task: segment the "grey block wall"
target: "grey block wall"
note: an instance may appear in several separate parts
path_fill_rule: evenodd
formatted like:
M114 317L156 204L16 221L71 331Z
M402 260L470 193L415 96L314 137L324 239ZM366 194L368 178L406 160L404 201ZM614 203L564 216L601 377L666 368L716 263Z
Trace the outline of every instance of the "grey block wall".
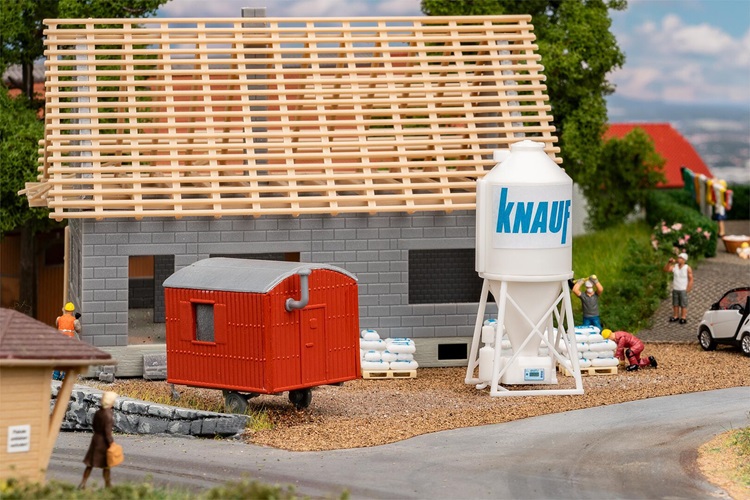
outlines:
M327 263L342 267L357 276L359 283L360 322L362 328L376 328L383 337L435 338L472 336L477 310L477 303L443 304L408 304L408 250L474 248L475 220L474 211L453 213L397 214L316 216L206 219L91 220L71 221L72 225L81 226L75 232L81 252L81 306L87 317L84 339L99 347L128 346L128 257L132 255L174 255L174 271L213 254L251 254L275 252L299 252L301 261ZM496 313L491 306L487 313Z

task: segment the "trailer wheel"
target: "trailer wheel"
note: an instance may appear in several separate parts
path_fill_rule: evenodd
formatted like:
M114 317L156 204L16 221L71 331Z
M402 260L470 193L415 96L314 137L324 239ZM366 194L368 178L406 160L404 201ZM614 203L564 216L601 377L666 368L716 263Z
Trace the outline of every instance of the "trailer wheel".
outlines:
M289 392L289 401L294 405L297 410L301 410L306 408L310 405L312 397L312 393L310 387L305 389L294 390Z
M224 391L225 405L225 412L228 413L241 414L245 414L248 407L248 403L246 398L241 394L237 392L231 391Z

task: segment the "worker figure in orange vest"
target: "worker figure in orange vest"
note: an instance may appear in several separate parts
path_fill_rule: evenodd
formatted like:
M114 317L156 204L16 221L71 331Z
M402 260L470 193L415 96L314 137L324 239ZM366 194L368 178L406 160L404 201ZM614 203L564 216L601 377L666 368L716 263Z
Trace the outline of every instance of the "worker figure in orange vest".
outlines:
M62 310L64 314L56 318L56 327L61 333L69 337L80 339L79 334L81 330L81 325L79 320L80 314L76 313L74 317L75 305L71 302L67 302ZM65 372L54 370L53 373L53 380L63 381L65 377Z
M71 301L65 304L62 315L56 318L56 326L60 332L69 337L79 338L81 327L80 321L74 316L75 306Z

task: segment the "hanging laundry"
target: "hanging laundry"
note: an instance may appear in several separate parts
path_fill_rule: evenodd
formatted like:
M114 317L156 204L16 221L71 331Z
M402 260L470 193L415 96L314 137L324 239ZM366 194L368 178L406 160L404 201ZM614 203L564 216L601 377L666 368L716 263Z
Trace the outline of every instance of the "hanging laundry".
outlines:
M706 202L710 205L716 205L717 193L714 188L715 179L706 179Z
M681 167L681 171L684 184L684 189L689 193L691 197L695 198L695 185L694 183L695 175L692 170L686 167Z

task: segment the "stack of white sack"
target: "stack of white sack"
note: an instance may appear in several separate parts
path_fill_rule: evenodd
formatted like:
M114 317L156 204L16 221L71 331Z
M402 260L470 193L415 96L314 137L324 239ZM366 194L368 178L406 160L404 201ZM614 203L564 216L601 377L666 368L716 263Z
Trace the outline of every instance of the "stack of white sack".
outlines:
M360 344L361 364L362 369L368 371L381 371L390 370L395 371L414 370L418 368L418 363L414 360L415 344L413 340L408 338L395 338L381 339L376 330L366 329L361 332Z
M608 339L605 340L600 333L599 328L592 326L576 326L575 329L577 348L579 363L581 368L596 367L617 367L620 361L614 356L618 345L613 341Z

